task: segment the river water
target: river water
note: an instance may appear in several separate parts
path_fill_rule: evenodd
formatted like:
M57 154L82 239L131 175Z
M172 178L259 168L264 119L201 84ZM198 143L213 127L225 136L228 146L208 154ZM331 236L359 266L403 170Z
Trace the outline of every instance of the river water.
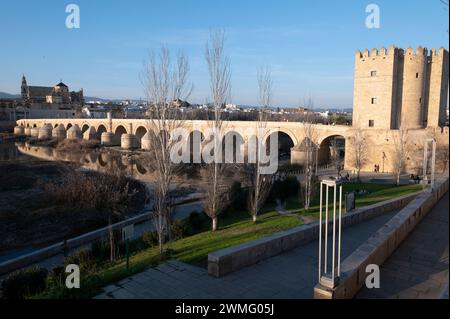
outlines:
M57 161L69 165L73 163L80 164L83 169L94 170L100 172L107 172L113 169L119 169L129 176L142 182L151 188L154 180L154 176L150 170L144 168L145 164L140 161L139 154L124 153L117 150L95 150L80 154L76 153L62 152L50 147L35 146L31 146L23 142L9 142L7 143L0 143L0 161L7 162L48 161ZM193 212L199 212L203 209L200 200L202 197L201 188L195 180L187 178L179 180L180 195L173 199L174 204L173 209L173 218L178 219L183 219L189 216ZM38 247L32 245L19 249L4 251L0 251L0 263L32 252L43 247ZM135 236L136 238L142 235L144 231L153 229L153 223L149 220L135 225ZM146 204L146 208L139 213L143 213L149 210Z

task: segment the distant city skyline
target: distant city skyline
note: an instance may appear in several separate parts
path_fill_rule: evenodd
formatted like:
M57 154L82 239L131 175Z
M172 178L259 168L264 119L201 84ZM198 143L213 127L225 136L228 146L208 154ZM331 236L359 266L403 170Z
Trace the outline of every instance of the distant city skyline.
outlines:
M193 103L209 102L209 89L207 67L204 58L204 51L210 28L219 27L227 32L227 51L230 56L232 71L232 104L256 105L257 86L256 71L262 65L271 65L274 84L274 105L293 106L302 105L305 98L311 95L317 108L352 108L354 59L356 50L386 47L393 45L403 48L423 46L430 48L448 47L448 10L439 0L423 1L375 1L381 11L381 29L368 29L365 25L367 14L364 9L372 1L324 1L313 3L305 1L200 1L193 3L178 1L157 2L137 1L120 3L103 1L71 1L81 8L81 29L68 29L65 25L67 3L58 1L18 3L14 2L3 3L0 15L1 40L3 48L0 52L0 92L19 94L21 76L25 74L30 85L53 85L62 80L75 90L84 89L85 95L109 99L141 99L144 95L139 79L143 60L151 49L157 50L164 43L175 53L180 48L190 59L190 79L195 85L194 91L188 100Z

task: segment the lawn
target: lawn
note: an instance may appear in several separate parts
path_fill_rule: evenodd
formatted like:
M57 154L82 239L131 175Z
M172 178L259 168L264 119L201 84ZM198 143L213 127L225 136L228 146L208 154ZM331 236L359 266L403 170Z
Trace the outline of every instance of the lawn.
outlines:
M175 241L169 245L164 245L171 255L166 257L197 265L206 266L207 257L208 253L258 238L270 234L295 227L302 224L301 220L295 217L282 216L272 210L262 213L259 217L257 222L253 224L247 212L239 212L232 215L223 216L220 221L220 229L214 232L207 231ZM145 270L147 267L156 265L161 262L158 247L154 247L138 252L131 256L130 261L130 268L128 272L125 269L125 261L122 259L116 262L107 264L107 267L90 272L87 278L82 279L83 284L80 289L69 290L64 288L60 288L50 291L45 292L35 298L90 298L99 293L101 288L109 284L119 281L128 276Z
M358 208L374 204L383 201L409 194L422 190L422 186L416 184L399 186L395 186L391 184L354 183L345 183L343 186L343 194L346 192L358 190L365 190L368 192L363 195L357 195L355 200L356 208ZM292 213L296 213L303 216L309 216L314 218L318 218L319 208L319 194L316 195L311 202L310 209L307 211L302 207L297 198L289 198L286 202L286 210ZM330 191L329 198L329 202L332 203L332 194ZM342 200L344 201L344 194Z
M282 216L275 212L273 205L269 205L258 217L258 221L253 223L248 214L244 211L229 213L221 217L219 223L220 229L214 232L207 230L192 236L180 239L164 246L169 253L165 258L175 259L200 266L206 266L207 255L211 252L242 243L284 230L298 226L302 224L302 220L295 216ZM95 271L91 271L88 276L83 279L83 286L79 289L70 290L63 288L54 289L36 297L38 298L91 298L100 292L102 287L120 280L128 276L142 271L163 261L159 256L159 252L157 246L143 250L132 255L130 259L130 268L128 273L125 269L125 261L121 259L113 263L109 263ZM382 185L349 183L344 185L344 191L359 189L365 189L369 192L363 196L358 196L356 200L357 208L421 190L421 185L411 185L395 187L391 185ZM316 217L318 212L318 196L313 201L313 205L307 213L303 211L297 199L291 197L287 202L287 208L291 211L301 214Z

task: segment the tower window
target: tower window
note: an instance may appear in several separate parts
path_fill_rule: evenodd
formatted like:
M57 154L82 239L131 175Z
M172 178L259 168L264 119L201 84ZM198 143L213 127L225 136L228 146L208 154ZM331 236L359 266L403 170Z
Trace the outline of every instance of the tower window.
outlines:
M371 77L375 77L377 74L377 72L375 71L371 71Z
M374 120L369 120L369 127L374 127Z
M419 76L419 73L416 73L416 78L420 77Z
M371 104L377 104L377 97L376 99L375 97L371 99Z

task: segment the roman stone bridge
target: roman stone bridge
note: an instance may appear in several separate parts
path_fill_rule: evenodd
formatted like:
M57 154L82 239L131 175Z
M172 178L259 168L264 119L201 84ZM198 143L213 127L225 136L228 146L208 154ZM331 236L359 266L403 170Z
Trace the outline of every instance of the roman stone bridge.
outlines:
M69 119L18 119L14 134L32 136L38 138L45 138L98 140L105 146L119 146L125 149L139 149L148 150L150 146L150 140L148 132L154 124L150 119L118 119L106 118L100 119ZM313 128L314 143L317 147L316 158L319 165L327 164L335 154L342 157L345 168L350 170L354 168L354 128L350 126L327 125L315 124ZM398 130L366 128L363 133L366 140L364 148L365 158L362 170L369 171L377 164L386 172L392 171L394 159L395 147L394 143L398 138ZM279 156L290 156L291 163L303 163L305 156L306 127L304 123L298 122L266 122L264 143L277 133L279 148ZM245 154L248 143L257 126L257 122L245 121L223 121L223 138L232 133L235 143L233 147L238 148ZM415 148L420 149L427 138L435 138L439 144L448 147L448 127L444 128L432 128L413 130L408 130L408 143L411 149ZM211 122L198 120L181 122L182 127L192 134L197 132L203 137L205 133L211 126ZM407 170L415 173L422 163L409 156L406 164ZM335 144L331 141L339 141ZM331 147L332 143L337 147Z

